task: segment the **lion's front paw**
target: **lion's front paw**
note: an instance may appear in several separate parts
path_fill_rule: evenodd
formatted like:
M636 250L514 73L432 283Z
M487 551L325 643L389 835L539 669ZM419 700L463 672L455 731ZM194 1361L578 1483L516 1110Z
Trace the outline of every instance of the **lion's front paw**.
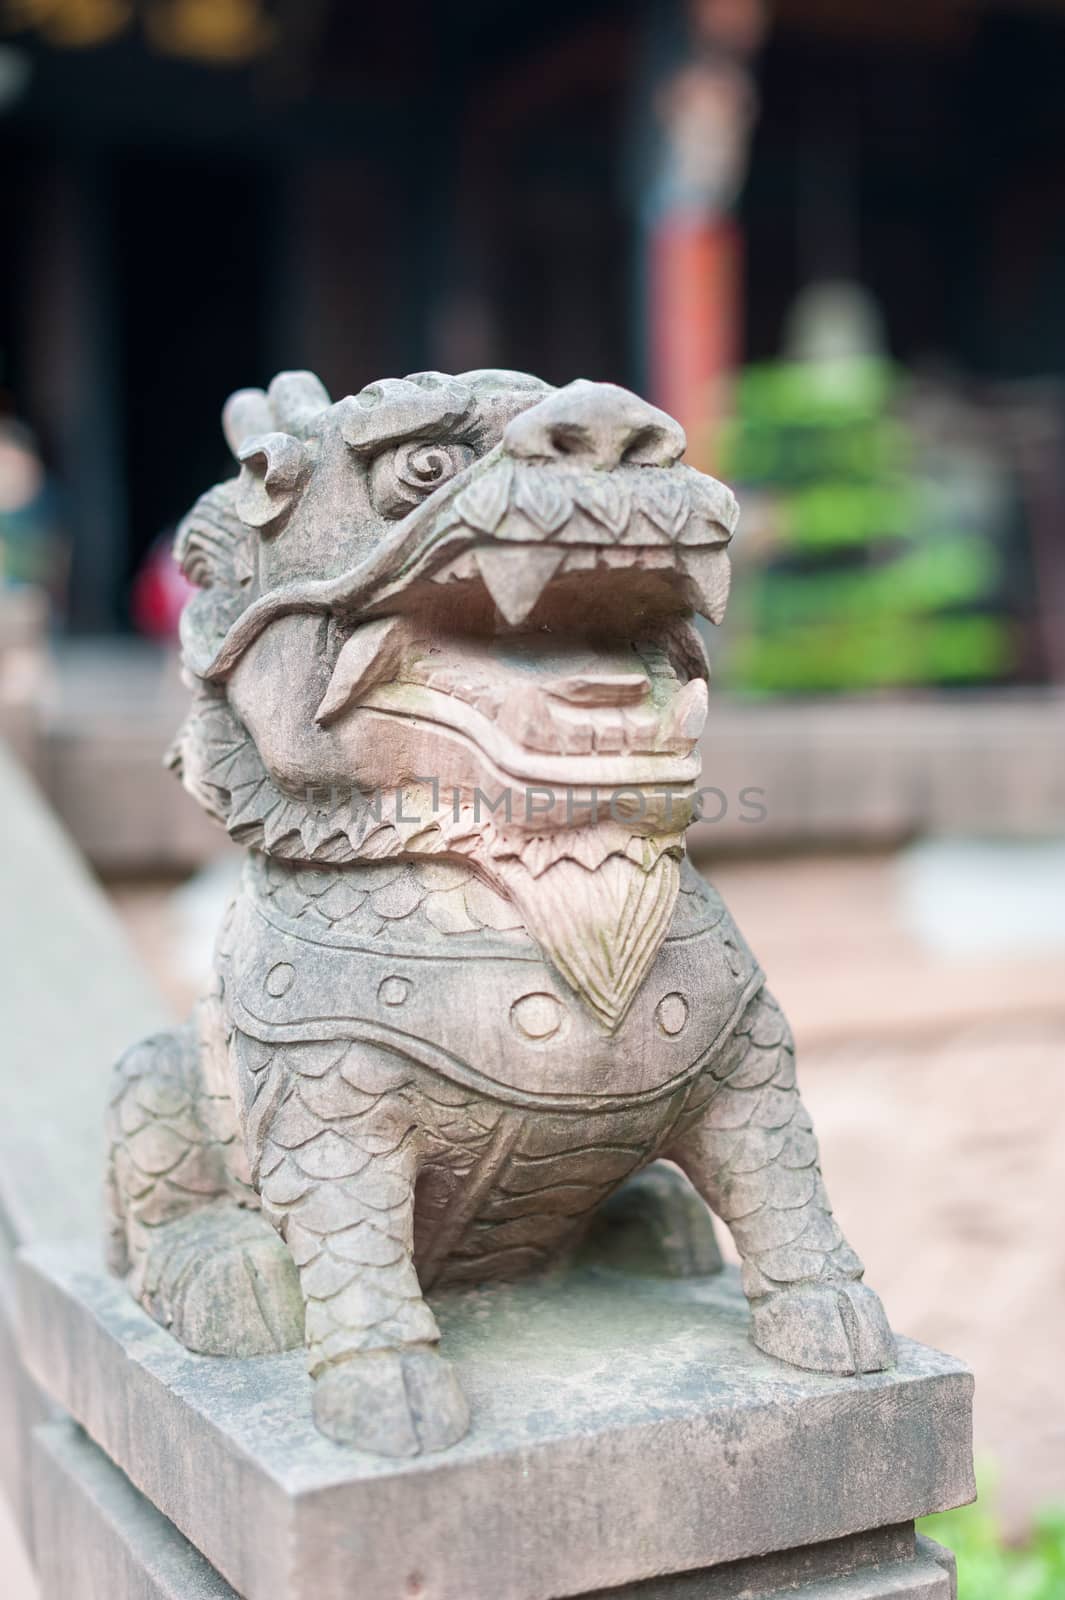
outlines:
M147 1260L142 1287L138 1296L145 1309L192 1351L210 1355L251 1356L294 1348L304 1341L304 1305L295 1266L286 1245L261 1214L222 1202L159 1227Z
M830 1284L799 1284L775 1291L751 1303L753 1341L765 1352L801 1369L846 1375L884 1370L895 1364L895 1342L879 1297L867 1285L853 1281Z
M467 1403L451 1365L426 1343L393 1350L362 1352L327 1370L315 1381L314 1416L318 1428L334 1440L389 1457L404 1457L446 1449L465 1435L470 1424Z

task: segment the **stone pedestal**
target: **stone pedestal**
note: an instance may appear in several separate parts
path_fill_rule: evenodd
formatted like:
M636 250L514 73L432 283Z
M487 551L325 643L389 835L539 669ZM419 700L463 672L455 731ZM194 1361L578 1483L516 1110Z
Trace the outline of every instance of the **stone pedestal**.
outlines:
M165 1517L134 1489L126 1476L69 1420L40 1424L32 1436L30 1469L33 1499L38 1588L41 1600L240 1600L231 1588Z
M381 1460L332 1443L313 1429L303 1352L233 1361L190 1355L141 1311L86 1247L48 1247L28 1252L20 1266L21 1353L33 1376L111 1459L119 1474L83 1439L39 1431L35 1444L53 1518L69 1503L76 1527L96 1526L114 1574L137 1568L130 1552L151 1527L175 1560L191 1561L202 1588L145 1588L113 1578L107 1595L229 1594L226 1584L248 1600L548 1600L579 1596L639 1600L717 1600L796 1593L821 1600L949 1600L953 1587L951 1558L913 1535L912 1519L971 1499L970 1376L951 1358L903 1339L895 1371L859 1379L803 1374L758 1352L747 1339L747 1308L731 1270L704 1280L673 1281L588 1270L536 1284L452 1294L435 1301L448 1349L472 1404L470 1436L444 1453L403 1461ZM100 1593L46 1580L45 1600Z

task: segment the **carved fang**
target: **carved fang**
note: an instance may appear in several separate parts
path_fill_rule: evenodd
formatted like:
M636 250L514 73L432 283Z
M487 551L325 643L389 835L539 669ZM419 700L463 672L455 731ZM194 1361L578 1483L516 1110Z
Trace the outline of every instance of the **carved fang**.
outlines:
M562 550L539 546L507 547L483 546L473 552L483 580L497 608L509 624L515 625L523 621L532 611L543 590L562 562L564 555Z
M315 721L323 727L347 708L356 697L379 682L392 676L398 663L399 644L402 632L402 618L390 617L364 624L345 642L338 656L330 682L315 714Z
M708 688L705 680L700 677L690 680L677 695L665 719L659 742L661 748L668 749L676 745L689 748L697 742L703 731L708 713Z
M729 559L725 549L685 548L679 552L681 564L690 579L693 603L696 609L714 623L720 623L725 613L729 591L731 572Z

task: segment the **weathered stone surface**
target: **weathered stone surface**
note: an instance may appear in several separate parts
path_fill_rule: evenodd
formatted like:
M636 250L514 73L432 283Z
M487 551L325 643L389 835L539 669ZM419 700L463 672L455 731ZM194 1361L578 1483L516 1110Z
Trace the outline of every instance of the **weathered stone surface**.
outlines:
M33 1427L55 1414L55 1408L27 1372L21 1361L16 1346L13 1265L9 1251L0 1268L0 1442L0 1491L8 1501L27 1554L32 1556L32 1521L28 1475L29 1439Z
M32 1438L33 1497L40 1600L239 1600L232 1590L166 1518L156 1511L97 1447L69 1422L59 1422L38 1426Z
M65 1421L37 1427L33 1439L33 1477L40 1557L38 1572L41 1600L236 1600L235 1592L78 1428ZM813 1546L580 1596L576 1600L780 1600L795 1594L802 1600L951 1600L955 1593L953 1556L904 1524Z
M99 1189L99 1145L90 1133L105 1106L110 1063L133 1029L159 1027L167 1014L136 961L103 896L37 792L0 746L0 799L5 824L0 835L0 986L4 1031L0 1063L0 1213L3 1233L21 1243L40 1238L91 1236L95 1231Z
M13 1249L22 1244L55 1237L97 1237L99 1209L99 1144L90 1134L105 1104L110 1062L131 1028L156 1026L166 1014L133 956L102 895L34 787L0 743L0 884L0 1015L4 1023L0 1055L0 1387L0 1481L29 1543L26 1472L29 1428L48 1414L47 1404L14 1355Z
M334 403L313 374L293 371L230 398L222 422L240 474L203 494L178 531L177 556L197 591L182 617L183 664L195 699L171 757L188 791L252 854L217 947L213 986L191 1027L144 1040L118 1063L109 1117L110 1264L142 1306L189 1347L239 1355L290 1339L292 1274L275 1251L237 1247L217 1225L189 1301L183 1301L191 1213L204 1208L244 1230L239 1208L259 1208L286 1244L299 1280L315 1421L329 1438L399 1457L453 1446L468 1416L424 1292L434 1285L508 1281L572 1258L599 1206L658 1157L670 1159L733 1234L757 1344L801 1369L852 1375L889 1369L896 1349L882 1306L831 1213L809 1118L798 1096L790 1032L724 905L685 861L684 832L698 808L699 742L707 714L709 667L694 616L720 622L727 602L737 502L725 486L683 462L685 431L669 416L618 386L579 380L557 389L523 373L488 370L383 380ZM691 1204L673 1184L652 1232L692 1267Z
M724 1565L715 1569L659 1579L584 1596L578 1600L784 1600L784 1596L797 1596L799 1600L957 1600L953 1555L933 1542L915 1534L911 1524L907 1524L841 1540Z
M333 1444L314 1429L301 1354L222 1360L191 1355L146 1316L83 1248L40 1248L21 1263L22 1357L57 1399L247 1600L342 1600L357 1584L376 1600L406 1600L418 1592L437 1600L550 1600L837 1539L971 1499L970 1377L955 1361L903 1339L895 1371L855 1379L801 1373L760 1353L749 1340L744 1299L731 1269L707 1279L665 1280L589 1271L543 1283L446 1292L432 1302L471 1408L471 1432L445 1453L396 1462Z

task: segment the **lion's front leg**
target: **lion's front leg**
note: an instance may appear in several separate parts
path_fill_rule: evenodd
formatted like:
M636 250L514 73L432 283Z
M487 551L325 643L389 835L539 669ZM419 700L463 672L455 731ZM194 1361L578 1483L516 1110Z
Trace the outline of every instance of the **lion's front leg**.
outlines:
M414 1194L420 1159L420 1131L402 1087L406 1071L393 1055L344 1041L269 1048L238 1036L235 1042L245 1109L245 1135L264 1210L284 1237L298 1268L305 1303L308 1365L315 1382L314 1415L319 1428L335 1439L393 1457L445 1448L467 1432L469 1411L452 1369L436 1350L439 1328L423 1296L414 1263Z
M861 1282L863 1267L834 1220L820 1172L817 1142L795 1083L794 1047L786 1021L770 995L762 993L753 1001L738 1027L727 1059L714 1071L721 1083L699 1118L669 1152L730 1229L743 1261L743 1284L751 1306L754 1340L765 1352L804 1369L846 1374L882 1370L895 1361L894 1341L878 1296Z

